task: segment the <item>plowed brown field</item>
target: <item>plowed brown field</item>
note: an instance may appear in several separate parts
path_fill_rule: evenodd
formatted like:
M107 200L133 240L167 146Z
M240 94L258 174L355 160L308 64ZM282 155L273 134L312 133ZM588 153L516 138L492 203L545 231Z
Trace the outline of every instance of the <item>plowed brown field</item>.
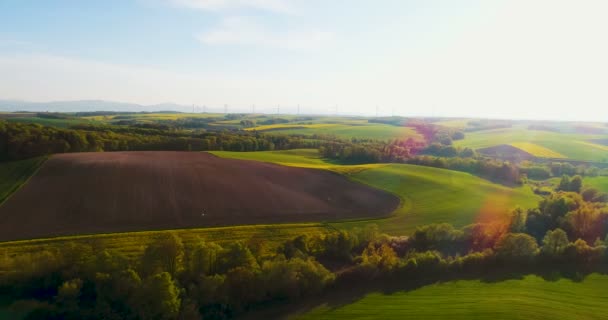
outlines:
M50 158L30 181L4 203L0 208L0 241L64 235L229 225L260 224L287 222L304 222L382 216L392 212L399 205L399 199L391 194L351 181L341 175L327 171L281 166L267 163L219 158L206 153L186 152L117 152L113 153L85 153L56 155Z

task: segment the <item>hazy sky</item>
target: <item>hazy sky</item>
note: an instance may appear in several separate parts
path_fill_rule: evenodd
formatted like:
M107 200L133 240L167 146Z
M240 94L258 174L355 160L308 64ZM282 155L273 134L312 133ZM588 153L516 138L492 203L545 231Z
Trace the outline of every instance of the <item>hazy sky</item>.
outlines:
M337 104L339 113L375 113L377 105L384 114L422 115L533 118L608 121L608 1L602 0L444 0L396 1L364 0L108 0L101 1L66 0L0 0L0 98L38 101L59 100L99 99L151 104L169 102L248 109L255 103L259 112L280 105L282 111L294 110L299 103L303 111L318 112L333 110Z

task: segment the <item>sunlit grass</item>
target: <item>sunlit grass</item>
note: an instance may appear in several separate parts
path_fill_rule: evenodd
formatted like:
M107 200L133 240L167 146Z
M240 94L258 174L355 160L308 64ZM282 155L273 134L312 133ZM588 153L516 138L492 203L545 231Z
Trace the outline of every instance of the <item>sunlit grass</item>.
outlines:
M306 314L289 318L298 320L313 319L466 319L492 319L496 320L525 319L533 320L550 319L576 320L608 318L608 294L605 289L608 285L608 276L593 274L580 283L565 279L554 281L548 281L536 276L527 276L521 279L492 282L485 282L477 280L462 280L426 286L415 290L390 294L372 293L359 300L349 304L320 306Z
M528 186L512 188L493 183L467 173L429 167L400 164L381 164L345 165L332 164L320 158L316 150L308 149L299 150L259 152L212 152L218 156L269 162L292 166L330 170L343 174L356 181L394 194L401 199L401 205L389 218L375 219L363 219L355 221L331 223L334 227L343 228L361 227L371 223L379 225L382 231L398 235L409 234L421 225L446 222L459 227L475 222L480 216L492 214L499 216L508 212L517 205L524 207L534 207L541 198L536 196Z
M287 166L328 170L344 174L351 174L368 169L386 166L386 164L374 164L344 165L336 164L320 157L317 149L291 149L293 150L270 151L248 152L214 151L208 152L220 157L267 162L274 163Z
M352 179L392 193L401 198L403 204L389 218L373 220L385 232L397 235L408 234L412 232L419 226L434 223L449 223L457 227L461 227L473 223L486 216L503 217L512 209L518 205L525 208L535 206L540 199L528 186L512 188L493 183L467 173L435 168L401 164L393 164L379 168L375 168L350 175ZM360 227L371 222L368 221L334 223L333 225L340 228Z
M584 183L583 181L585 187L592 187L597 189L601 191L602 192L608 192L608 176L599 176L597 177L584 177ZM557 185L560 181L554 181Z
M328 168L332 165L320 157L317 149L293 149L292 150L272 151L246 152L216 151L212 151L208 152L220 157L268 162L289 166L313 168Z

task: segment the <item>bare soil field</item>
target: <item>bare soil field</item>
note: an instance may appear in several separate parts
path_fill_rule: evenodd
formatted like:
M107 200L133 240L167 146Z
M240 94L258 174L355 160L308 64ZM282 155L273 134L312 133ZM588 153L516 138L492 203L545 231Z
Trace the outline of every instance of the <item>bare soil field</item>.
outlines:
M0 208L0 241L66 235L178 228L290 222L305 222L386 216L399 206L399 199L393 195L349 180L345 177L328 171L281 166L267 163L220 158L206 153L184 152L115 152L111 153L80 153L56 155L50 158L30 181L6 201Z

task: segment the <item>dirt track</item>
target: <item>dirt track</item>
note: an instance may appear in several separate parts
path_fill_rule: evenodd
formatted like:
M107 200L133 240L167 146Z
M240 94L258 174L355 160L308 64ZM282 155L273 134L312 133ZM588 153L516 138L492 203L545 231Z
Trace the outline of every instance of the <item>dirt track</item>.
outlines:
M0 241L65 235L193 227L288 222L300 222L383 216L394 210L400 201L395 196L351 181L340 175L326 171L288 167L259 162L218 158L206 153L184 152L116 152L112 153L85 153L56 155L49 159L31 180L0 207Z

